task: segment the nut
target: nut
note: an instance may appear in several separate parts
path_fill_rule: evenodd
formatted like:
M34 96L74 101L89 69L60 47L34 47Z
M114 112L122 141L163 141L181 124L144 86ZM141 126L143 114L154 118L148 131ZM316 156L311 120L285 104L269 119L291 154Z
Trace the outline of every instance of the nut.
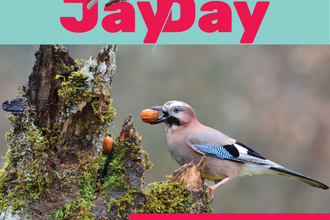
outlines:
M105 137L103 143L103 152L105 155L109 155L113 148L113 144L114 142L112 138L110 137Z
M155 110L150 109L146 109L142 111L140 115L143 122L147 123L151 123L156 121L158 117L158 112Z

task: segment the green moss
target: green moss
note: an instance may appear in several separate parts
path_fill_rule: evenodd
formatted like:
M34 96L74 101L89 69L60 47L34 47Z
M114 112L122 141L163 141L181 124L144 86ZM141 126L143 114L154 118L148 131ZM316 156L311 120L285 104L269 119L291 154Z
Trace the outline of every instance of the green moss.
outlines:
M7 175L7 172L5 172L5 163L4 165L4 169L0 170L0 212L4 212L3 211L4 208L9 206L9 201L6 197L5 194L5 192L9 179Z
M14 115L10 114L7 116L13 127L6 135L5 137L8 143L8 150L5 159L6 161L0 173L0 212L4 210L4 208L11 206L13 211L14 211L22 207L27 203L33 202L40 198L43 194L45 189L51 185L53 176L47 170L45 164L47 160L47 155L43 152L49 149L50 145L57 140L57 135L53 133L57 130L56 126L42 130L37 129L33 122L35 118L35 112L31 109L27 109L20 115Z
M99 165L102 159L101 153L97 157L93 157L90 153L78 153L79 163L76 172L76 176L71 180L68 176L66 181L70 182L78 179L78 189L77 198L69 203L65 205L64 210L60 209L56 214L56 217L62 219L94 219L95 215L91 213L91 208L95 205L91 202L94 200L94 194L96 190L100 187L97 178L97 172L99 168Z
M143 164L146 170L147 169L151 169L153 165L151 161L149 159L149 154L141 148L141 152L144 157Z
M80 177L78 179L80 180L78 184L79 190L79 195L83 198L87 200L92 201L94 198L94 193L99 186L99 184L97 180L97 172L99 168L99 165L102 159L102 157L100 154L96 157L91 157L93 156L88 153L83 153L81 157L78 153L80 163L77 169L81 171Z
M100 186L97 180L97 171L103 168L105 161L106 163L107 158L102 156L102 151L100 151L100 155L94 159L89 153L78 154L79 164L77 168L77 172L80 172L78 178L74 178L79 180L78 186L79 186L78 198L65 205L65 207L57 212L56 216L66 219L93 219L93 216L90 210L93 205L92 202L96 190L100 188L101 189L101 193L107 197L107 192L114 189L119 191L126 190L120 197L120 199L109 198L110 202L107 204L109 212L113 205L118 206L117 213L118 217L122 217L122 216L128 205L133 205L132 201L134 200L132 194L139 192L134 187L127 183L125 172L126 172L125 161L128 155L133 155L138 152L135 148L138 147L140 150L140 147L132 145L125 141L115 141L108 170L108 174L105 179L104 183Z
M190 207L192 203L191 199L188 195L188 191L184 188L183 183L179 183L169 178L167 181L158 183L156 182L148 185L152 188L146 188L145 193L147 195L146 202L142 208L138 213L190 213Z
M62 209L61 209L57 211L55 215L56 218L61 219L64 217L64 214Z
M90 60L84 62L76 60L75 62L80 68L79 72L73 67L67 67L63 64L64 71L59 72L55 79L62 79L62 89L58 90L58 95L63 98L69 110L68 114L64 116L67 117L71 114L78 112L79 104L84 102L88 103L92 106L94 114L98 116L101 121L101 125L103 126L101 130L105 130L104 127L108 126L115 116L116 110L112 106L112 99L109 99L109 105L107 106L107 110L101 109L100 103L100 99L104 97L109 97L109 93L103 82L100 82L97 77L94 77L94 72L97 65L96 60L91 58Z
M42 131L43 135L45 138L45 143L48 149L51 145L61 142L60 138L59 140L59 125L55 123L54 123L52 127L48 126L40 129Z
M141 138L137 138L135 143L124 141L115 141L113 149L111 153L107 159L103 161L103 164L106 163L109 158L111 159L108 170L108 174L105 179L101 189L101 191L107 198L107 193L109 189L113 190L117 190L122 193L119 199L112 198L108 198L109 202L107 204L109 213L110 209L115 205L117 209L117 218L127 218L130 216L126 216L127 212L127 207L133 205L134 198L132 197L138 193L143 193L136 186L130 183L127 178L129 178L126 172L127 166L131 166L125 162L127 159L132 160L138 160L142 159L141 156L145 156L144 157L143 165L147 168L151 168L151 163L148 159L148 154L141 149ZM130 156L132 158L127 158Z
M63 62L59 57L57 57L57 61L62 65L56 65L56 72L58 73L58 77L57 75L56 78L68 76L74 71L77 71L79 67L80 67L82 63L79 62L79 60L75 60L75 62L76 66L70 65L72 66L66 66Z
M90 201L83 198L79 198L78 200L71 201L71 202L65 205L65 210L60 210L56 213L56 217L62 219L85 219L83 220L91 219L95 219L95 215L90 212L90 208L93 206L95 206Z
M94 78L92 74L90 73L82 73L81 71L77 71L71 73L67 80L62 75L57 75L56 78L57 79L61 77L65 79L62 83L62 87L63 89L58 90L58 94L63 98L66 104L73 104L76 102L86 101L89 102L95 97L95 94L94 94L92 82Z
M128 205L134 205L134 203L132 202L134 199L132 195L133 192L137 192L133 190L132 191L128 191L123 193L120 197L121 198L117 200L113 198L110 199L110 203L106 205L108 206L108 211L109 213L111 208L114 204L115 205L118 207L117 212L117 217L122 218L120 217L124 217L128 218L130 216L122 216L124 212L125 212Z
M149 155L144 151L142 149L140 144L131 144L126 141L114 141L114 145L111 154L111 159L108 170L108 174L103 185L102 186L102 190L105 191L110 188L114 188L127 189L130 187L126 185L127 180L123 177L126 171L125 162L126 157L129 155L132 157L132 160L140 159L140 152L144 158L143 163L146 169L151 169L152 164L149 160ZM101 169L103 169L104 163L107 161L104 159Z
M128 148L124 146L132 146L122 141L123 142L114 141L114 144L113 149L111 153L112 160L110 161L108 171L108 175L105 179L104 183L102 186L102 192L106 192L109 188L125 189L127 188L126 181L123 177L123 173L124 174L126 169L125 167L125 163L124 161L127 155L127 152Z
M109 102L108 110L106 111L99 111L99 104L98 100L94 100L91 104L93 109L94 114L99 116L99 119L100 117L102 123L108 123L112 122L112 121L116 114L116 110L112 107L112 99L110 99L110 104Z

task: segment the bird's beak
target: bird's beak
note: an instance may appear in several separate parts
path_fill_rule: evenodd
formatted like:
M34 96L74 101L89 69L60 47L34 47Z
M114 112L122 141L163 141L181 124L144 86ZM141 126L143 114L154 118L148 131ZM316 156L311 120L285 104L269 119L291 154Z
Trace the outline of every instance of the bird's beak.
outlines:
M156 121L149 124L157 124L165 121L170 117L169 113L165 110L164 111L163 106L154 106L149 108L154 110L161 111L164 113L159 117L158 117Z

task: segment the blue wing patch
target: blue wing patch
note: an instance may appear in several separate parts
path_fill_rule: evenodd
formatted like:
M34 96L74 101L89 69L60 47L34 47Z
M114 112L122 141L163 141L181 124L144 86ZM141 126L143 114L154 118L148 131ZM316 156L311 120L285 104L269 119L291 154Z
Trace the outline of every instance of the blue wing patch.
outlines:
M221 159L230 159L234 156L228 152L224 147L220 146L215 146L203 143L202 145L193 144L192 146L196 149L202 152L213 155L214 156Z

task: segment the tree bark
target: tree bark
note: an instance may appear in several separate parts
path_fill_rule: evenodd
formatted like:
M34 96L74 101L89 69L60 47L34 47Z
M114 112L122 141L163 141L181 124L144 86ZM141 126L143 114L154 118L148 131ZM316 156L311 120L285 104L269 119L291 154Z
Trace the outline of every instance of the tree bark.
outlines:
M111 90L116 64L115 60L118 46L110 45L102 48L96 57L85 61L78 61L70 57L66 48L55 45L41 45L35 55L36 61L27 84L23 86L17 98L10 103L6 101L3 105L3 109L11 112L8 117L13 127L6 135L9 147L4 167L0 172L0 219L4 217L15 219L129 219L129 213L136 212L149 212L153 213L162 212L194 212L203 213L211 210L208 204L202 177L202 171L205 165L205 159L197 166L191 163L174 172L161 189L156 183L148 190L142 190L142 181L145 169L151 168L147 153L141 149L142 139L133 126L133 120L131 115L126 116L120 135L115 139L112 151L109 155L104 155L102 147L103 139L108 136L113 137L107 130L115 115L115 110L111 105ZM175 208L167 207L160 209L158 204L152 201L159 201L161 194L172 187L179 188L183 187L180 192L170 195L185 201L168 204ZM169 198L165 197L165 201L173 201Z

